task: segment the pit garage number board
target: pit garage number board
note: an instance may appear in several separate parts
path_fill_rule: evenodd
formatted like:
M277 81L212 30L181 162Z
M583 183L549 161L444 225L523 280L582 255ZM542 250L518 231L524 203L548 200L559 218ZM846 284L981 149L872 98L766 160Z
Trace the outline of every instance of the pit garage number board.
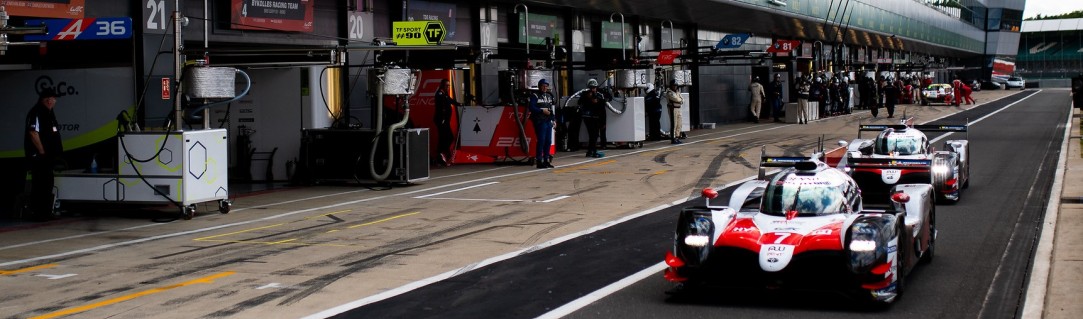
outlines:
M63 19L34 19L26 21L26 26L46 26L47 33L40 35L28 35L24 38L28 41L51 41L74 40L96 40L119 39L129 39L132 35L132 20L127 17L104 18Z
M399 45L439 45L444 39L446 31L442 22L437 19L432 21L397 21L393 22L393 41Z

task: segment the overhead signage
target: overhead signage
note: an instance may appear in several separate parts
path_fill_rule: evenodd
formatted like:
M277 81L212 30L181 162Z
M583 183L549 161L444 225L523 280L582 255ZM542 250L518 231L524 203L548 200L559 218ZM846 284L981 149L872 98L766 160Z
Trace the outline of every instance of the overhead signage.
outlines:
M309 32L313 32L313 14L314 0L232 0L231 28L235 29Z
M132 38L132 20L128 17L119 17L115 18L96 18L74 19L34 19L26 21L26 26L46 26L47 34L29 35L24 36L27 41L52 41L75 40L94 40L127 39Z
M437 20L431 21L397 21L393 22L392 33L394 42L400 45L436 45L441 43L444 39L446 31L441 21Z
M459 41L470 41L469 35L461 36L457 35L457 5L453 3L448 3L414 0L409 1L408 12L406 20L413 21L426 20L424 21L437 20L442 22L446 31L445 40L450 41L458 40Z
M526 26L526 22L520 13L519 22L519 32L518 34L519 42L523 43L523 37L527 38L530 44L537 44L542 45L547 37L554 39L559 46L559 36L563 31L558 24L560 20L555 16L536 14L531 14L527 15L530 25Z
M634 35L628 28L628 24L623 24L619 22L613 22L603 21L601 25L601 47L608 49L625 49L630 47L634 39ZM622 32L622 25L624 29Z
M31 17L56 18L62 18L75 19L84 17L85 8L84 6L85 0L47 0L41 1L25 0L17 1L9 0L7 1L0 1L0 5L4 6L10 16Z
M772 45L768 47L767 52L772 53L778 53L789 52L797 48L801 43L801 41L795 40L776 40Z
M664 50L660 51L656 62L660 65L669 65L673 64L675 60L680 54L680 50L674 49L669 50Z
M747 33L740 33L738 34L733 34L727 35L716 44L715 49L733 49L741 47L748 39L751 35Z

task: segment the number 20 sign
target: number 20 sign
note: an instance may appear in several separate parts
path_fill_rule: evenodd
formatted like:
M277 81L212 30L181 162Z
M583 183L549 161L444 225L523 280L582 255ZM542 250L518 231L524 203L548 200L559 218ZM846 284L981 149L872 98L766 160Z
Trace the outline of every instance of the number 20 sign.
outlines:
M129 39L132 35L132 20L127 17L119 17L115 18L95 18L73 19L35 19L26 21L26 26L46 26L47 33L40 35L27 35L25 39L29 41L87 40L124 39Z

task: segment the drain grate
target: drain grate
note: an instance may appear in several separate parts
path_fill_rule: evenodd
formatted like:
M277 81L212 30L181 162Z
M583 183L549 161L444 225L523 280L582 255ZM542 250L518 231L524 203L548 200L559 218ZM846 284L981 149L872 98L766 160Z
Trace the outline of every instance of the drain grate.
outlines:
M1061 203L1064 204L1083 204L1083 197L1062 197L1061 199Z

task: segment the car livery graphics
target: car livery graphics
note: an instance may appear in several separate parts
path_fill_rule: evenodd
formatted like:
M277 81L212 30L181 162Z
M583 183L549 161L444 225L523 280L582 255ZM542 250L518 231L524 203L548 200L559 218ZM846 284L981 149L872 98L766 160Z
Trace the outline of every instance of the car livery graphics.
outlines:
M753 180L738 186L731 195L730 206L711 206L709 201L719 194L709 187L703 193L708 205L683 209L678 220L673 249L666 253L665 261L668 267L664 274L666 279L679 285L671 292L676 295L693 292L700 287L790 288L843 291L875 306L890 305L902 290L903 279L920 260L931 260L936 236L933 187L927 183L894 185L889 196L892 205L887 210L865 210L858 184L843 170L832 168L814 158L805 158L801 161L764 157L760 166L788 167L769 179ZM885 165L886 168L902 168L902 165Z

